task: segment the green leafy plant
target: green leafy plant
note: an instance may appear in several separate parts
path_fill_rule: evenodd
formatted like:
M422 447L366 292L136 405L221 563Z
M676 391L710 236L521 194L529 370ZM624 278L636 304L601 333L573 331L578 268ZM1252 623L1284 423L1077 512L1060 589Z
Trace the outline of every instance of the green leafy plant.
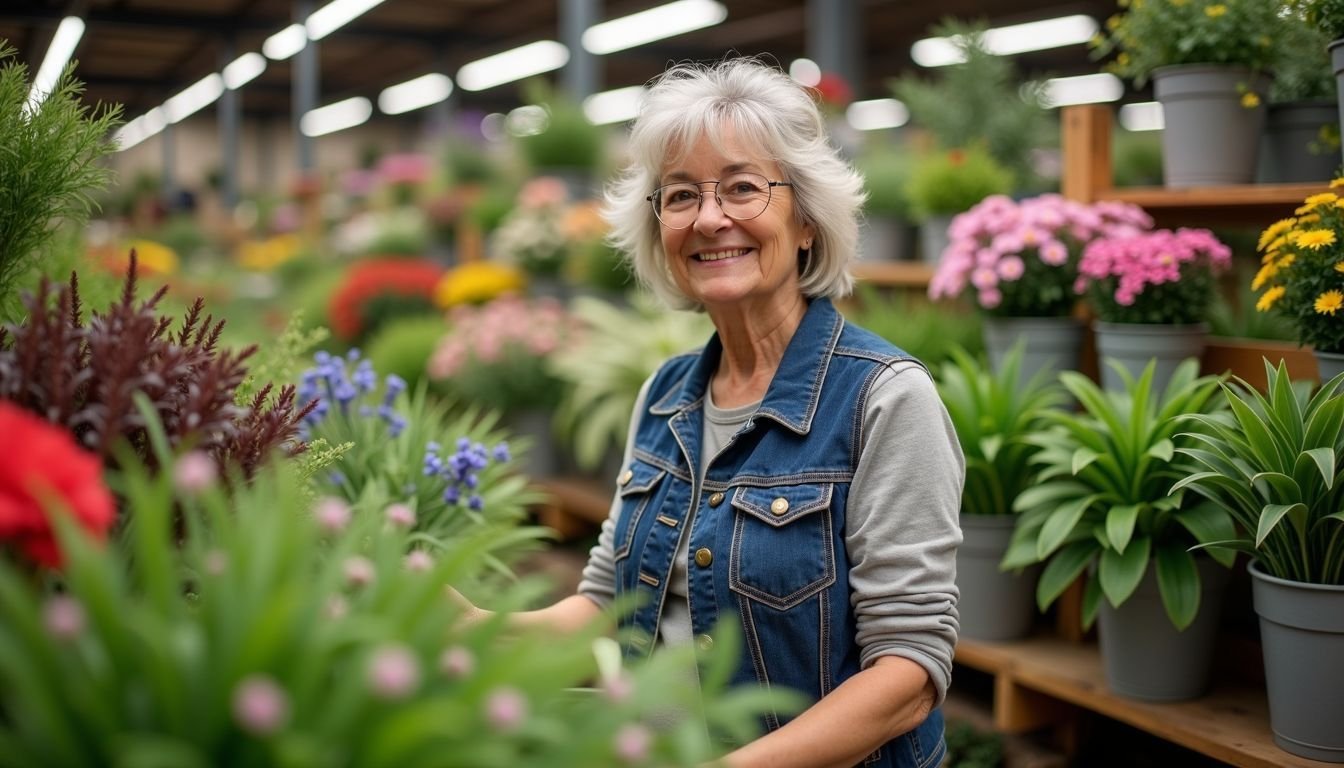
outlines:
M394 374L407 381L409 389L415 390L420 381L427 379L427 363L447 328L444 318L435 315L394 318L388 322L373 335L364 350L374 367L387 374Z
M546 112L545 127L537 133L520 137L519 146L533 171L562 168L572 168L590 171L596 170L602 160L604 145L603 130L589 122L578 104L551 90L538 81L533 81L527 88L529 103L543 106Z
M950 18L934 28L933 35L949 38L963 59L960 63L938 68L936 80L930 82L911 74L891 83L892 91L909 107L912 122L928 129L942 148L950 149L981 145L995 161L1007 168L1012 178L1002 191L1008 192L1013 180L1031 189L1036 175L1031 163L1032 149L1051 143L1056 124L1045 107L1040 84L1024 84L1011 58L990 53L984 41L985 23L965 23Z
M1344 38L1344 0L1291 0L1290 4L1295 12L1322 32L1327 40L1332 41Z
M1115 57L1105 68L1113 74L1131 79L1141 88L1155 69L1165 66L1192 64L1221 64L1243 66L1257 72L1273 68L1277 51L1274 41L1283 33L1285 24L1280 14L1280 3L1263 0L1190 0L1183 2L1119 0L1122 12L1107 20L1107 32L1094 38L1092 45L1097 58L1115 53Z
M1190 435L1196 441L1177 450L1195 462L1198 469L1172 486L1173 494L1188 489L1227 511L1238 524L1238 537L1203 543L1211 552L1220 547L1253 555L1270 575L1287 580L1317 584L1344 585L1344 417L1344 375L1331 380L1313 394L1307 382L1292 383L1282 361L1277 368L1265 360L1268 387L1263 394L1240 379L1222 386L1231 414L1186 416L1183 423L1199 429Z
M912 171L908 187L908 194L916 214L922 217L957 214L968 210L990 195L1007 193L1012 187L1012 174L981 148L975 147L968 149L957 149L929 154L919 160Z
M1041 448L1027 439L1046 426L1046 413L1065 404L1063 389L1043 371L1037 371L1028 378L1021 369L1024 344L1019 342L1005 357L1001 369L997 374L985 363L958 349L952 349L952 360L938 368L938 391L958 436L967 463L961 510L964 515L1014 515L1013 504L1022 492L1033 486L1040 471L1032 461Z
M168 472L153 476L131 460L114 480L131 498L137 519L112 546L98 546L64 516L56 516L67 569L40 580L0 556L0 736L7 765L50 768L96 765L183 766L439 766L577 768L606 764L701 766L723 748L709 734L745 741L757 734L756 716L774 705L794 707L793 699L755 689L724 692L740 645L721 633L701 668L700 691L684 677L692 648L664 653L637 667L598 669L594 651L599 625L567 637L544 632L506 633L502 620L465 624L443 586L479 581L489 556L533 535L529 531L486 528L447 542L408 531L393 513L371 501L350 506L329 498L310 504L292 466L270 468L230 494L196 473L189 453ZM505 610L523 607L543 590L536 584L487 582L491 604ZM650 715L670 711L697 713L661 729L647 725ZM600 683L591 693L574 688L596 678Z
M907 190L910 174L910 160L904 153L890 148L883 148L867 151L856 162L857 169L863 174L868 195L865 206L865 213L870 217L878 215L904 219L908 214L910 206Z
M1027 439L1042 450L1034 460L1042 466L1039 482L1019 495L1013 507L1021 513L1003 564L1006 569L1046 561L1037 589L1037 603L1042 611L1091 566L1083 601L1083 623L1090 627L1103 598L1117 608L1134 592L1150 565L1155 566L1159 589L1168 617L1179 630L1191 624L1199 610L1200 578L1191 547L1232 538L1233 522L1226 510L1179 491L1168 494L1173 484L1191 472L1192 464L1179 458L1198 441L1177 417L1216 411L1217 377L1197 377L1197 362L1188 359L1177 367L1164 393L1151 391L1155 365L1150 361L1137 380L1117 366L1126 388L1123 393L1107 393L1076 371L1061 373L1062 383L1083 407L1083 413L1053 412L1047 415L1053 426ZM1230 567L1234 554L1227 551L1210 551L1215 560Z
M626 442L632 412L641 386L667 358L704 344L714 330L705 315L663 310L644 294L637 294L628 310L599 299L582 296L573 302L573 312L587 328L577 344L555 356L549 365L553 373L566 384L566 393L557 411L557 422L573 439L575 461L582 468L595 469L609 450L619 450Z
M950 358L954 349L959 348L974 356L983 352L982 328L983 318L977 314L915 298L905 293L885 294L870 284L860 282L855 287L856 302L850 302L843 306L845 317L857 325L873 332L915 357L932 369Z
M20 312L14 283L40 258L42 249L54 232L52 223L64 221L78 223L86 219L92 205L92 193L106 185L113 173L99 162L116 149L109 133L119 122L120 107L89 109L79 101L84 87L72 77L73 65L68 66L46 97L31 110L28 105L29 85L26 66L14 60L16 50L0 39L0 252L0 320L15 319Z
M1336 82L1327 48L1331 40L1322 29L1310 23L1300 14L1294 14L1285 18L1280 37L1275 41L1279 49L1273 69L1274 78L1270 90L1270 101L1277 103L1308 100L1334 101L1337 97ZM1334 125L1336 133L1334 150L1338 151L1338 122Z

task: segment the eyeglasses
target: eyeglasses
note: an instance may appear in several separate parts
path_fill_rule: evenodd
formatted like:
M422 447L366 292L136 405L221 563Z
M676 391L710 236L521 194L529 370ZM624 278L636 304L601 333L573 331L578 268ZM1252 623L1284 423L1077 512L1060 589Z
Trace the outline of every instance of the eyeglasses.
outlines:
M714 184L714 199L725 216L737 221L751 220L761 215L769 205L774 186L792 187L792 183L784 181L771 181L759 174L743 172L732 174L722 179L697 182L681 182L660 186L646 198L652 205L655 215L664 226L673 229L683 229L692 225L696 219L704 198L701 188L704 184Z

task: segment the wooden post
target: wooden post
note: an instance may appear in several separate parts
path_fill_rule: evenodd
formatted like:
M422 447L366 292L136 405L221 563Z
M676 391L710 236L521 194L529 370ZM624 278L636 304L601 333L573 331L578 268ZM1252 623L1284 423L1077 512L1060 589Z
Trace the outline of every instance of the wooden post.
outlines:
M1089 104L1063 107L1062 112L1062 154L1064 161L1061 190L1064 197L1086 203L1094 202L1112 188L1113 183L1110 138L1112 116L1110 108L1104 105Z

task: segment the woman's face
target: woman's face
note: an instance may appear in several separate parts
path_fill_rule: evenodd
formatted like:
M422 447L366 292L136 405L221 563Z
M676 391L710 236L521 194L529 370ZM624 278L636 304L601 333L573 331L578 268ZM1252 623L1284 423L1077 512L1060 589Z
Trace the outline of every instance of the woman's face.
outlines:
M769 204L759 216L748 220L736 220L726 216L713 196L713 184L700 184L703 200L693 224L681 230L660 225L663 249L674 281L685 295L711 310L734 304L762 304L782 300L791 301L799 295L798 251L811 245L814 228L800 223L794 215L792 190L784 185L770 188ZM718 181L740 171L758 174L773 182L784 180L779 166L760 153L742 145L730 129L725 135L723 155L705 138L663 167L659 183Z

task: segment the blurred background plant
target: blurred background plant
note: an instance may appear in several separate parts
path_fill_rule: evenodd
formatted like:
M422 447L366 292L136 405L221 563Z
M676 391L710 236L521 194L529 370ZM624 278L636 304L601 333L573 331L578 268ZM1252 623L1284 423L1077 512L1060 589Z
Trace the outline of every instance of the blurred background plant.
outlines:
M951 358L952 350L959 348L972 355L979 355L984 349L980 314L957 307L932 303L925 299L900 292L886 294L868 283L859 282L855 289L855 301L847 302L842 308L847 319L873 332L914 356L932 370Z
M371 259L355 262L345 269L343 278L329 300L326 314L336 337L348 343L356 343L373 333L391 318L434 313L434 291L445 271L437 264L428 260L414 259Z
M1014 187L1011 173L980 147L974 146L968 149L953 149L931 153L920 158L912 170L908 186L908 195L914 212L921 217L954 215L968 210L990 195L1007 194Z

